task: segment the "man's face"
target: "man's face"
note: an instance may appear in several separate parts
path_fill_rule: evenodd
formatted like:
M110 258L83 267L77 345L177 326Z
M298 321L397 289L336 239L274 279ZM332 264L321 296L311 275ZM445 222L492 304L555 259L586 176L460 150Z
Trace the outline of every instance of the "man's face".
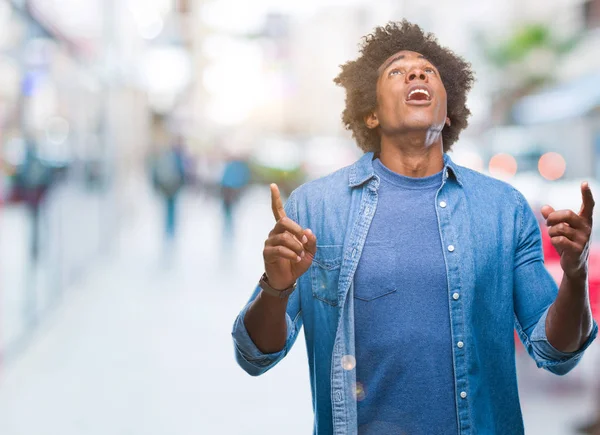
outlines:
M446 121L447 113L447 95L438 70L435 66L420 54L412 51L400 51L387 59L379 68L379 78L377 82L377 99L378 105L374 113L366 118L367 125L371 128L379 126L384 134L392 135L403 132L412 131L441 131Z

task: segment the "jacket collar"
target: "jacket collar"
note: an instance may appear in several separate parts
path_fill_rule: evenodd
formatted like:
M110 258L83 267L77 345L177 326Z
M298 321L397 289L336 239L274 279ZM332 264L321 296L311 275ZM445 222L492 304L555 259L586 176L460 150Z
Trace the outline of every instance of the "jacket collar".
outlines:
M374 175L374 170L372 164L374 156L374 152L366 152L360 159L350 166L349 181L349 187L355 187L360 185L372 178ZM447 179L449 174L451 174L461 187L463 186L460 173L458 169L458 165L455 164L447 153L443 153L444 165L443 182Z

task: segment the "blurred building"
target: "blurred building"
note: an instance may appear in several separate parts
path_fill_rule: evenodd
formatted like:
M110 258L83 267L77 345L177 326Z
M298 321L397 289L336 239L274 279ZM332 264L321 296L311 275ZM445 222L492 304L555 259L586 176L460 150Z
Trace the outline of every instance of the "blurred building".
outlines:
M157 71L157 67L173 59L187 61L186 56L155 45L154 41L162 31L169 14L177 15L170 2L64 1L16 1L1 0L0 5L0 106L0 134L3 177L0 233L4 242L0 246L0 333L0 351L9 359L42 317L64 297L64 292L104 252L114 244L123 222L132 211L133 186L144 171L144 154L151 141L149 126L152 112L172 109L168 104L186 83L187 76L177 82L167 68ZM52 187L40 205L40 218L31 227L24 203L15 193L14 175L25 162L28 146L33 147L41 163L55 172L62 168L60 177L53 177ZM31 243L39 244L39 258L29 258L26 247Z

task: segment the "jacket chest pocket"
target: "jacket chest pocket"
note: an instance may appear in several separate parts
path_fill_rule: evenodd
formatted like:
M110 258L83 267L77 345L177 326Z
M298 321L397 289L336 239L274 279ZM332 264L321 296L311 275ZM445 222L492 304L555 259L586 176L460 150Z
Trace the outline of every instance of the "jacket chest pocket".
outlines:
M338 294L339 280L343 251L343 245L326 245L322 246L318 246L310 270L313 297L332 306L338 306Z

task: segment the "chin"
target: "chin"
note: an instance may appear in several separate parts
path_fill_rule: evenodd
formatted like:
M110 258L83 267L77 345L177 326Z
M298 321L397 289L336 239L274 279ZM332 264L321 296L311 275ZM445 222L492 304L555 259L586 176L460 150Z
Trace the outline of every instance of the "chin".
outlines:
M409 122L404 122L403 129L407 131L421 131L426 132L435 129L436 125L432 120L412 120Z

